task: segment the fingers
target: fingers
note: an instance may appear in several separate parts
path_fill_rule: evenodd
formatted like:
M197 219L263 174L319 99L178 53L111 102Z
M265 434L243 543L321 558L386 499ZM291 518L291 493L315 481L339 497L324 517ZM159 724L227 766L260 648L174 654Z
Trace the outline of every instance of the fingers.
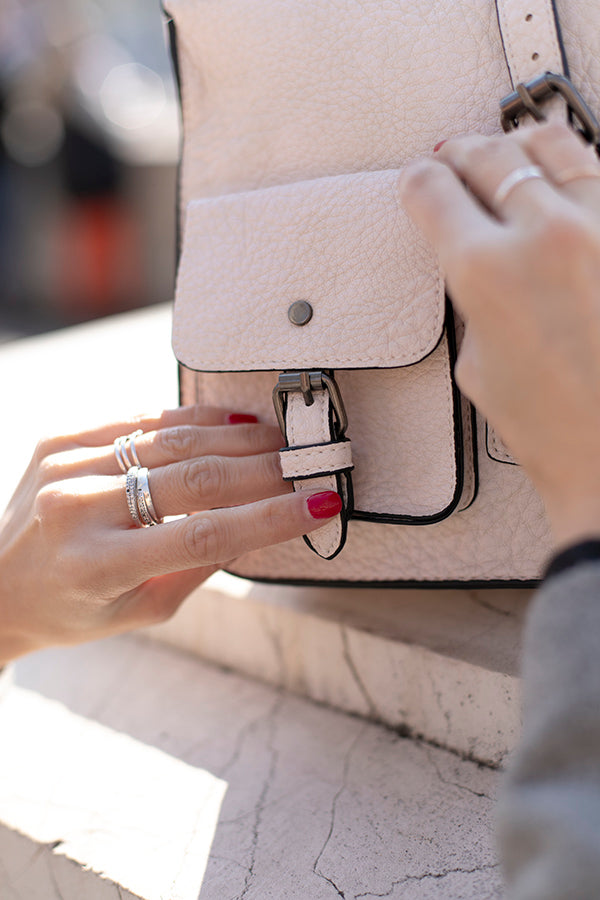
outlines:
M153 504L158 518L181 515L217 507L234 506L290 492L292 486L283 481L277 452L244 457L205 456L149 470L148 481ZM84 477L63 481L60 488L69 493L69 485L75 485L77 493L88 498L89 515L106 524L128 528L133 525L127 504L124 475L108 477Z
M94 448L111 445L117 437L129 434L139 429L145 432L188 425L199 426L213 426L237 424L242 420L257 422L257 417L229 409L200 406L190 406L162 411L156 414L140 415L129 419L102 425L84 432L49 439L47 448L48 452L57 452L61 450L86 447Z
M600 161L594 149L570 128L561 123L552 123L539 127L519 130L514 134L514 139L533 161L544 169L562 193L579 204L595 212L600 214Z
M291 490L291 486L283 481L278 453L266 453L260 455L245 457L204 456L188 461L153 469L149 472L149 482L153 502L159 518L215 508L249 503L267 497L287 493ZM122 510L123 502L119 495L118 500Z
M282 444L282 436L279 427L263 424L241 424L234 427L229 425L220 427L202 427L187 424L142 434L136 441L136 448L142 465L152 468L166 465L179 461L207 455L234 457L263 453L280 449Z
M520 142L505 136L491 138L478 135L449 140L443 144L437 154L437 159L451 168L492 214L502 221L539 219L550 214L556 207L559 196L555 187L547 179L535 177L525 178L511 185L506 180L514 173L532 166L533 161Z
M472 236L493 238L498 226L465 189L458 177L449 167L435 160L421 160L407 167L403 175L400 186L401 199L407 211L439 254L441 266L445 271L451 265L458 249Z
M109 609L111 624L111 631L125 631L161 622L171 617L190 593L217 570L217 565L192 569L155 577L121 596L116 605ZM118 623L118 629L114 628L114 623Z
M330 492L309 496L305 493L297 492L232 508L213 510L151 528L131 530L123 534L119 549L121 561L119 567L131 588L152 576L204 566L218 566L247 552L290 540L315 530L340 511L342 501L337 494Z
M278 427L260 423L218 426L201 426L185 423L145 433L135 438L135 450L141 465L152 468L204 455L239 456L258 454L276 450L281 447L283 440ZM118 474L120 470L116 459L114 444L101 447L79 447L52 454L44 463L45 476L57 479L94 474L111 475ZM130 461L134 461L130 444L128 451Z

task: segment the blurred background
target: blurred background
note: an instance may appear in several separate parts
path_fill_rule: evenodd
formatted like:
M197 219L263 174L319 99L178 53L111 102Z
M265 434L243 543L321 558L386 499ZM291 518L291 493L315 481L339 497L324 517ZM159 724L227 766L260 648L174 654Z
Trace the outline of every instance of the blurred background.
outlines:
M167 48L165 25L159 0L0 0L0 342L171 299L174 277L176 172L179 147L179 124L176 89Z

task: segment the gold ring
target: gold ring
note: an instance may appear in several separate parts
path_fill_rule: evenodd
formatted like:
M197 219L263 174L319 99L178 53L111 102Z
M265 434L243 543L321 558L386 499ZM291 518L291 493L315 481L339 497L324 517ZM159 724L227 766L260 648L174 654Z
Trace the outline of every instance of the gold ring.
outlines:
M589 164L583 166L567 168L551 178L557 186L562 186L576 180L586 178L600 178L600 165Z

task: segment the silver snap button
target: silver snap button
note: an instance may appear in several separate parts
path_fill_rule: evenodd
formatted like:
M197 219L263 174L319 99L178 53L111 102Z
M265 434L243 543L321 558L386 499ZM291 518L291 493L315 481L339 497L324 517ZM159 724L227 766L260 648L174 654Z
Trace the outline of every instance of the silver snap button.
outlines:
M291 323L298 326L302 326L306 324L311 320L313 313L313 309L310 303L304 300L298 300L291 304L288 310L288 317Z

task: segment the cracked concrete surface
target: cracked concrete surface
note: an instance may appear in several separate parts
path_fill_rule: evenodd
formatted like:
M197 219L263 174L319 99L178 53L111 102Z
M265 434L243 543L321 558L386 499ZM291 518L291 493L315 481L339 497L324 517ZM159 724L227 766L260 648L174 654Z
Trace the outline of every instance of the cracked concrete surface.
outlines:
M210 666L154 642L132 637L115 639L81 648L47 651L24 660L17 665L17 699L23 687L35 692L41 702L60 700L61 715L77 716L78 728L85 730L87 717L96 714L94 723L168 754L181 763L227 782L203 877L182 879L191 863L190 838L177 844L171 827L164 830L176 850L166 861L165 883L179 884L178 892L165 890L160 900L360 900L381 897L408 900L491 900L503 895L493 841L493 811L498 771L460 759L457 755L396 734L377 724L335 711ZM64 845L56 849L17 832L10 818L6 781L0 795L0 870L7 900L134 900L153 900L147 891L127 891L111 866L112 855L105 853L103 877L85 869L85 860L72 861L63 854L75 840L66 818L39 794L39 779L33 796L24 798L28 804L44 804L45 830ZM136 871L146 870L155 847L122 831L119 836L120 866L125 858L131 885ZM70 773L78 747L65 745L65 772ZM150 783L147 795L160 807L162 794ZM28 847L16 867L15 841ZM98 760L76 759L78 766L98 767ZM52 864L59 893L53 889L47 866ZM23 761L24 767L40 764L34 754ZM26 791L28 771L19 779L20 791ZM123 675L117 684L110 674L117 670ZM123 807L132 799L122 794Z
M516 673L522 620L529 592L521 590L476 591L445 591L303 588L253 584L219 572L190 598L171 621L147 631L150 635L214 662L346 712L354 713L424 739L486 764L499 765L515 745L520 729L520 682Z

